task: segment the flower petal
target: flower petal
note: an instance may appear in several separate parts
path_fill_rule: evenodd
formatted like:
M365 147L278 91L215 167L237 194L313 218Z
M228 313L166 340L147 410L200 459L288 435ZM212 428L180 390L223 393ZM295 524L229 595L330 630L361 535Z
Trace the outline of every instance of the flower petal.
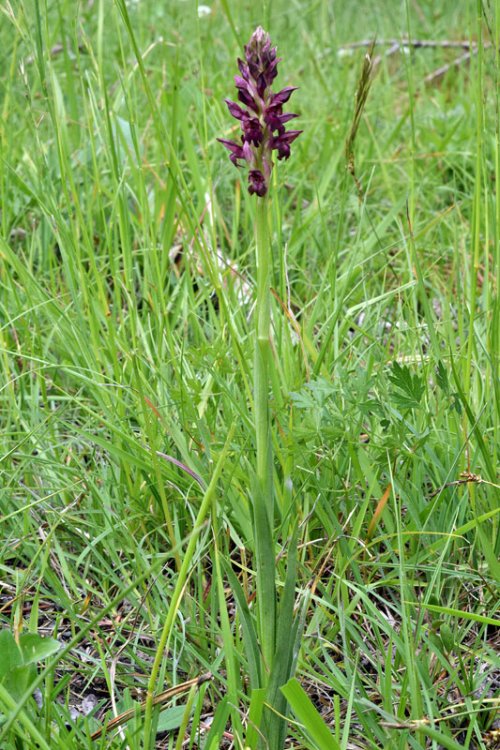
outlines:
M291 95L299 87L288 86L290 87L286 87L276 94L273 95L271 99L271 104L274 105L278 104L282 105L288 101Z
M250 109L256 113L260 112L258 106L248 91L243 89L238 89L238 97L240 101L244 104Z
M243 59L238 58L239 75L234 77L237 92L237 101L225 100L230 114L241 123L240 138L235 141L218 139L230 153L230 159L237 166L246 161L248 167L248 191L261 197L267 193L273 166L273 151L277 151L277 159L287 159L290 155L291 145L302 131L296 130L286 131L285 125L299 115L292 113L283 113L283 107L297 87L287 86L276 93L272 93L272 85L278 73L278 64L282 61L277 56L277 48L273 47L269 35L259 26L245 47Z
M271 148L278 151L278 159L288 159L290 155L290 149L291 143L304 131L298 130L291 130L282 133L275 137L271 141Z
M244 158L243 153L243 149L242 145L232 141L224 139L218 138L216 139L223 144L227 149L238 156L238 158Z
M241 75L245 81L249 81L250 74L249 71L248 65L246 65L244 61L239 58L237 60L238 67L240 71Z
M230 159L233 164L238 167L239 166L238 159L245 159L245 155L244 146L232 141L224 139L218 138L216 139L226 148L230 151Z
M285 128L284 127L285 123L299 116L294 113L281 114L281 112L275 112L272 108L268 108L264 115L265 122L272 131L277 130L281 134L285 132ZM279 109L281 110L281 106Z
M238 120L242 120L246 116L246 112L236 103L228 99L224 99L225 102L228 108L231 115Z

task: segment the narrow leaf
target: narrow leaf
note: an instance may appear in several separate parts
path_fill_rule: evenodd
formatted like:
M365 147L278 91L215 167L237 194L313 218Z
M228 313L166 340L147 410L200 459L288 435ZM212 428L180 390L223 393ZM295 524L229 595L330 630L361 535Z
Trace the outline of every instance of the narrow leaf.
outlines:
M298 720L302 723L306 732L313 742L317 750L341 750L341 747L326 725L323 719L296 678L292 678L281 690L285 696Z
M260 651L253 618L247 603L245 595L241 586L234 572L227 561L221 557L220 561L236 601L242 624L243 638L245 646L245 650L248 661L250 684L253 689L257 689L261 687Z
M422 606L431 611L465 619L474 621L480 623L500 627L500 620L485 616L472 612L465 611L453 608L422 603Z
M266 693L264 688L252 690L251 694L249 711L247 723L247 730L245 746L249 750L256 750L258 741L260 736L259 729L261 721Z

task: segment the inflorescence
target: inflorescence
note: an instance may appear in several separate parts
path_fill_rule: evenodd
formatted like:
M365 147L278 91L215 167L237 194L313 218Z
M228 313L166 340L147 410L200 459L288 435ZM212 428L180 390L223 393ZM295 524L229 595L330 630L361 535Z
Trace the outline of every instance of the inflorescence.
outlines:
M245 60L237 59L240 75L234 76L239 100L244 106L230 100L225 100L231 115L240 121L242 131L241 142L218 139L229 151L231 161L239 168L241 159L249 165L248 187L249 193L264 196L267 192L273 164L272 159L272 151L278 151L278 159L288 159L290 155L290 146L302 130L285 130L285 123L298 116L293 113L283 113L283 107L297 87L287 86L276 94L270 89L277 74L278 57L276 47L272 47L270 37L262 28L258 27L245 47Z

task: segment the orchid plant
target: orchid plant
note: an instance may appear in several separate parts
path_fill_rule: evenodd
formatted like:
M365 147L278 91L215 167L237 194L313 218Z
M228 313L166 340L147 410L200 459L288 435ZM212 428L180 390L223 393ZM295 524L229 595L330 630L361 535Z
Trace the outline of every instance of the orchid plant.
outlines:
M294 615L297 537L295 532L288 551L288 570L285 585L279 597L276 577L274 525L275 510L273 453L269 404L270 368L274 367L271 353L270 275L271 269L271 230L269 220L269 194L274 152L279 160L289 159L292 144L302 131L286 129L286 124L298 115L283 112L283 107L297 87L288 86L275 93L272 88L280 61L267 33L259 26L245 47L244 60L238 59L239 74L234 77L240 103L225 99L230 114L241 123L241 134L238 140L217 139L228 149L231 161L237 167L248 166L248 192L257 198L255 219L256 271L255 349L254 376L254 415L256 450L255 480L252 490L253 531L255 550L257 617L256 633L244 632L248 654L254 652L255 641L259 644L259 663L253 665L250 677L252 691L250 713L259 714L256 704L261 699L261 719L256 733L254 727L249 727L245 745L253 749L256 745L277 750L284 746L286 731L286 701L280 689L294 673L303 619ZM238 587L237 579L229 574L234 590ZM242 601L241 592L235 590L236 601Z

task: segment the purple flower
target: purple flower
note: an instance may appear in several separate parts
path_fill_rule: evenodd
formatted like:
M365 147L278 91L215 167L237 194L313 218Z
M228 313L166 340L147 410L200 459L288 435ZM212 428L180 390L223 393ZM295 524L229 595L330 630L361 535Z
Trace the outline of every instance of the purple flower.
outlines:
M291 113L283 113L283 107L297 87L288 86L276 93L272 92L271 87L277 75L277 66L281 59L277 57L276 47L272 47L270 37L262 28L258 27L245 47L245 60L238 59L239 74L234 77L239 103L225 99L230 114L241 123L241 136L239 141L233 141L218 139L229 151L230 160L237 166L241 166L240 161L249 165L248 186L249 193L262 197L267 193L271 171L273 166L272 151L276 149L279 160L289 158L291 144L302 131L298 130L286 131L285 124L298 115Z
M244 159L245 157L243 147L234 142L228 140L222 139L218 139L230 152L230 158L235 166L240 166L238 163L238 159Z
M266 181L264 176L260 170L250 170L249 175L249 185L248 189L250 194L256 194L261 197L267 192L267 186Z
M286 131L273 138L271 142L272 149L278 149L278 159L288 159L290 155L290 144L303 132L299 130L289 130L291 131Z

